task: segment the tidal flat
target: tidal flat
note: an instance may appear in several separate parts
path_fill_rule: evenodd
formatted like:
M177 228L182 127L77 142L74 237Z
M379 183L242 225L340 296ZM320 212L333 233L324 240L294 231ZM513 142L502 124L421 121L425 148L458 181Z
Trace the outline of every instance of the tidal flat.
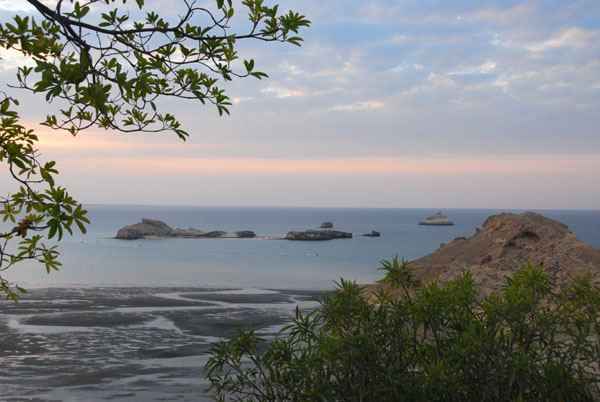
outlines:
M274 336L293 316L297 305L302 311L316 307L324 291L298 290L239 289L185 287L102 287L70 288L56 287L34 289L17 303L6 301L0 302L0 383L5 401L64 401L105 400L134 401L162 400L185 401L209 400L205 391L208 385L203 372L210 344L235 335L239 328L251 327L265 339Z

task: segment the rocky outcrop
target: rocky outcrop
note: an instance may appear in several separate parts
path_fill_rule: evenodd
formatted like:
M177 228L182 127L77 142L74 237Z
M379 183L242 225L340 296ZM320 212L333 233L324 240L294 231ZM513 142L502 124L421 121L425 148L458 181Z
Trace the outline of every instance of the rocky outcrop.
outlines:
M329 221L327 221L323 222L320 226L320 228L323 228L328 229L333 228L333 223Z
M352 238L352 233L345 232L333 230L309 230L305 231L292 231L288 233L285 237L285 239L290 240L327 240L345 238Z
M143 218L141 222L121 228L117 233L116 239L137 239L149 237L170 237L193 238L251 238L255 237L254 232L247 230L230 233L223 231L216 231L206 232L194 228L184 229L179 228L173 229L163 221L145 218Z
M207 232L205 232L191 227L188 229L184 229L178 228L173 230L168 234L160 237L202 237L207 235Z
M141 222L136 224L123 227L117 232L116 239L136 239L150 236L153 237L166 237L171 235L175 231L164 222L158 220L143 218Z
M488 217L481 227L470 238L460 237L447 244L442 244L438 250L411 263L416 278L423 282L434 280L445 282L458 276L467 268L473 273L474 279L484 294L501 288L506 282L505 278L510 276L528 260L537 265L543 264L546 273L560 282L568 282L569 278L581 276L589 271L593 279L600 280L600 250L593 248L573 234L566 225L533 212L527 212L520 214L504 213Z
M380 237L380 232L373 230L369 233L363 234L363 236L370 237Z
M433 215L428 217L423 221L419 222L419 225L426 225L443 226L447 226L454 225L454 223L443 214L441 212L437 212L437 213Z
M212 231L207 233L203 236L210 238L213 238L222 237L228 233L224 231Z

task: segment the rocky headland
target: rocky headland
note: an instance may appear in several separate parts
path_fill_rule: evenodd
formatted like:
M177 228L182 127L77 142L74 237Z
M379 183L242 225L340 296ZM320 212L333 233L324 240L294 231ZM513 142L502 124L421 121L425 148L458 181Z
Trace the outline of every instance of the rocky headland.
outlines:
M184 229L179 228L174 229L162 221L153 219L143 218L141 222L121 228L117 233L115 238L120 239L137 239L151 237L168 237L191 238L253 238L256 236L254 232L249 230L244 230L235 232L215 231L202 231L194 228Z
M428 217L423 221L419 222L419 225L423 225L444 226L450 226L455 224L445 215L440 212L437 212L437 213L433 215Z
M590 271L593 280L600 280L600 250L593 248L573 234L566 225L533 212L527 212L520 214L504 213L488 217L481 227L470 238L460 237L447 244L442 244L438 250L411 263L416 278L422 283L434 280L446 282L457 277L465 270L470 269L483 294L500 289L505 284L506 280L528 260L537 265L543 264L546 273L560 282L566 282L569 278L581 276ZM373 292L379 285L372 285L367 288L367 292Z

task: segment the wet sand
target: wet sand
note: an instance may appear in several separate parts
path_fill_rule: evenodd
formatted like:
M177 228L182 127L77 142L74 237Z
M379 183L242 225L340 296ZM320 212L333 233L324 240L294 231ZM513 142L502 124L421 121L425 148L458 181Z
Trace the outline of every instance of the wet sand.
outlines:
M110 287L106 288L52 288L31 290L19 303L0 301L0 385L3 391L2 401L79 401L102 400L137 401L159 400L186 401L208 400L205 391L207 385L202 369L207 359L206 353L211 343L234 335L238 329L250 326L263 337L273 336L291 319L297 306L306 311L318 305L313 299L322 296L323 291L242 289Z

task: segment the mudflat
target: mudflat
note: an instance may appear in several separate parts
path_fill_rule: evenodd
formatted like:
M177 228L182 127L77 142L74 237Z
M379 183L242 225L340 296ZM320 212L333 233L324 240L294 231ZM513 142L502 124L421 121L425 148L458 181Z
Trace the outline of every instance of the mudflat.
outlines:
M202 369L207 359L206 353L211 343L233 336L239 328L251 327L265 339L274 336L293 316L296 306L304 310L314 308L324 291L244 289L128 287L56 288L34 289L18 303L0 301L0 330L3 335L0 344L0 384L3 390L3 400L10 401L114 400L125 401L156 400L204 400L207 386Z

